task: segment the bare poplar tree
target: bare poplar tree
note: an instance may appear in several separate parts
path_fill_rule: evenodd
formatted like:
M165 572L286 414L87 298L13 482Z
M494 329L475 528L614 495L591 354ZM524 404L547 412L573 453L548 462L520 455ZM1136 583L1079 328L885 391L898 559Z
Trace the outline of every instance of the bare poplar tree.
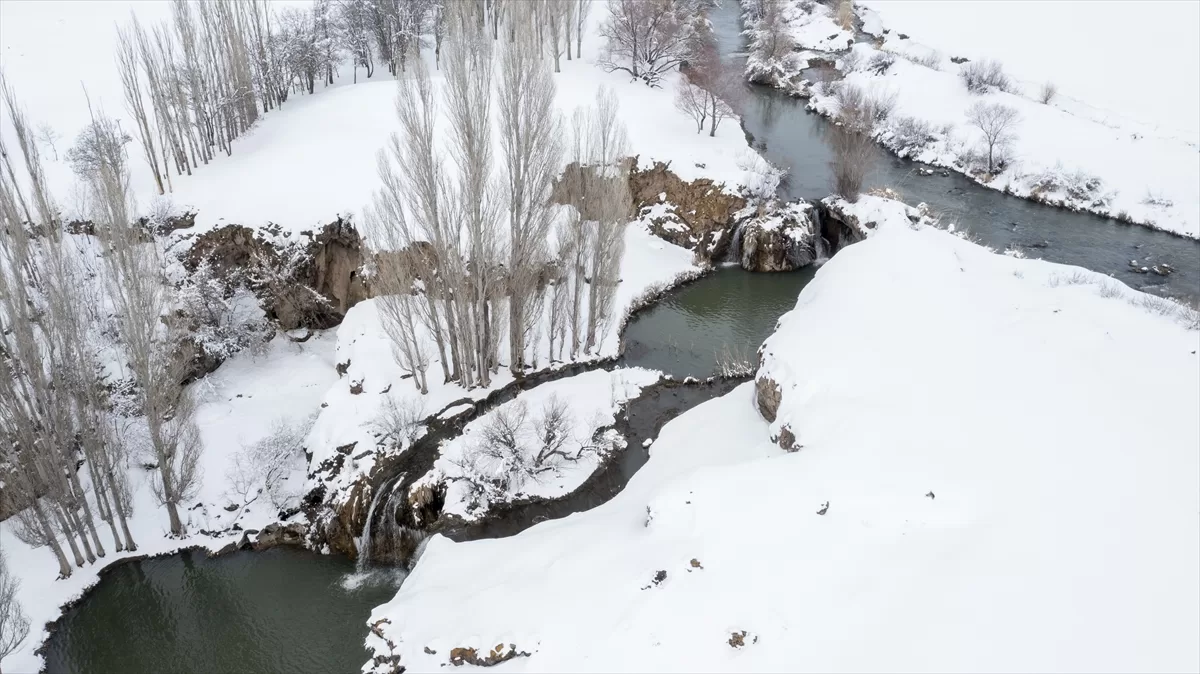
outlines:
M548 31L550 52L554 61L554 73L561 72L560 65L560 58L565 49L570 60L570 53L569 10L572 6L572 0L545 0L544 9L544 18Z
M194 404L182 386L183 363L175 356L182 328L167 315L172 305L171 289L164 276L162 258L156 242L146 240L145 232L132 219L128 172L121 144L109 142L100 146L115 149L101 156L102 160L89 172L87 179L94 204L93 218L104 245L109 291L117 310L117 329L138 388L138 398L146 417L149 445L158 468L158 479L151 483L157 500L167 508L172 534L183 535L187 532L178 510L181 503L192 495L199 484L198 461L201 448L193 420ZM98 129L111 128L102 124L93 124Z
M486 387L490 384L490 373L496 362L495 328L491 308L496 289L494 281L499 254L496 230L501 203L493 173L491 108L492 100L492 42L474 27L482 23L478 6L466 3L452 4L453 15L446 71L446 106L451 127L450 142L452 159L457 166L459 179L450 205L452 221L462 222L466 233L466 254L469 264L466 287L459 289L470 301L470 311L466 313L467 324L461 332L474 359L474 369L479 385Z
M624 252L624 233L631 207L626 157L627 137L624 126L618 118L618 104L615 94L606 87L598 92L595 110L588 125L587 154L592 165L602 169L597 175L602 177L595 186L596 226L595 243L592 249L591 277L585 350L590 351L596 346L598 338L609 325L613 310L620 269L620 262Z
M551 230L552 216L549 197L562 160L561 123L554 106L555 85L546 63L538 55L532 30L527 27L517 29L516 39L506 48L502 62L498 101L509 223L509 247L508 276L510 368L515 376L525 369L526 335L542 321L542 307L539 285L547 257L545 245Z
M156 134L151 128L144 101L139 74L136 39L129 29L119 29L116 56L117 65L122 84L127 109L133 117L145 159L151 170L156 186L158 194L164 194L165 190L159 164L155 141Z
M581 58L581 50L583 33L591 7L592 0L570 0L574 6L572 13L575 25L576 47L576 57Z

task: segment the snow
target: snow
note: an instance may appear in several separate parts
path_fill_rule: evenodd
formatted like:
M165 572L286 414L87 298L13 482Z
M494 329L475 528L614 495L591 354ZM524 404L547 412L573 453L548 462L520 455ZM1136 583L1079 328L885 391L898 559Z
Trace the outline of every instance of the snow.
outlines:
M192 176L174 176L173 204L197 211L197 230L228 223L257 227L271 222L293 231L312 229L342 216L362 214L379 185L375 156L398 126L393 109L397 83L384 72L352 84L350 67L343 67L336 84L313 95L295 95L276 110L265 114L250 132L234 141L231 156L218 156L210 165L197 167ZM116 41L116 24L124 24L133 9L145 25L170 17L169 2L91 2L79 12L62 13L54 4L4 1L0 24L0 62L35 126L46 122L62 134L58 149L60 159L89 118L82 90L46 76L46 72L73 72L72 82L84 79L94 104L120 120L126 116L118 74L111 57ZM628 128L628 140L644 168L664 160L684 181L703 177L726 183L732 190L754 178L738 164L747 144L735 119L724 124L713 138L696 136L691 120L673 104L677 72L667 77L657 90L616 73L605 73L594 64L602 41L596 32L605 13L598 3L591 14L583 43L584 58L561 62L556 102L568 130L574 109L593 104L598 88L609 87L620 101L619 116ZM72 209L74 177L65 160L57 161L46 151L48 182L63 207ZM130 154L135 196L143 211L154 199L153 182L134 141ZM432 72L435 88L441 86L441 72Z
M239 354L191 389L201 402L195 414L203 445L201 486L194 503L203 505L193 510L191 501L181 511L190 535L182 539L169 538L166 512L155 503L149 489L151 474L137 466L142 457L134 457L130 472L134 512L128 523L138 549L135 553L115 553L106 527L99 533L109 555L88 566L74 568L71 578L56 581L57 565L49 548L33 549L14 537L15 517L0 523L0 541L10 569L20 582L17 598L30 620L31 632L18 649L3 660L4 671L31 672L40 670L43 658L33 653L48 635L40 627L58 618L60 606L76 598L97 581L101 569L119 559L133 556L158 555L197 545L214 552L240 539L242 531L227 531L235 522L244 529L261 527L276 520L279 512L264 498L232 513L223 509L227 504L241 504L241 498L228 493L226 475L236 451L265 437L279 418L297 424L317 410L321 397L336 377L332 359L334 343L332 330L316 334L301 345L276 336L263 355ZM304 456L297 451L293 473L287 479L295 496L305 477ZM222 532L213 538L199 533L201 529Z
M500 494L500 502L528 498L553 499L567 495L584 483L613 451L621 451L625 445L621 438L606 438L599 443L593 442L596 431L613 425L622 405L640 394L641 390L659 379L659 373L641 368L620 368L612 370L595 370L564 379L543 384L520 394L513 400L498 406L467 425L461 435L441 445L434 469L418 482L448 482L443 513L456 515L468 521L482 517L497 500L477 497L468 482L461 479L465 474L462 467L476 446L481 430L500 414L517 415L523 408L531 422L543 413L546 407L556 400L565 405L569 424L564 432L570 439L562 449L569 455L579 457L578 461L564 463L561 468L524 483L518 492ZM533 458L539 448L536 437L524 436L522 447L524 455ZM597 449L582 452L584 446Z
M1200 449L1198 333L1145 306L1147 296L1080 268L1000 256L940 230L912 225L902 205L865 196L856 214L877 223L873 234L824 265L764 347L764 369L784 390L777 421L770 425L755 412L753 383L686 413L663 427L647 463L618 496L596 509L535 526L512 538L455 543L436 535L397 596L371 616L409 671L440 671L453 648L472 647L485 654L498 642L530 655L506 662L505 671L1133 671L1195 671L1200 665ZM771 440L787 423L804 449L788 454ZM369 635L368 646L390 653L381 636Z
M1200 4L1192 3L1101 3L1095 11L1080 12L1077 3L1064 2L1039 3L1036 19L1004 2L936 3L899 0L869 3L863 20L872 33L884 35L879 49L862 43L852 46L864 65L880 50L914 58L937 57L937 70L899 58L882 75L862 70L847 74L846 82L883 95L894 94L897 102L879 140L908 158L969 173L987 187L1147 225L1195 238L1200 237ZM965 158L982 143L982 133L968 123L967 109L980 100L1012 107L1021 115L1010 147L1015 163L994 177L977 173ZM968 93L958 74L963 65L950 63L949 56L998 60L1014 81L1013 93L994 91L981 97ZM845 45L823 44L810 24L828 21L829 9L818 3L808 15L796 3L787 2L792 35L802 47L817 50L841 50ZM933 132L932 143L922 148L899 148L888 135L902 117L928 122ZM824 88L814 86L811 106L826 115L836 113L837 104ZM1071 194L1062 183L1098 178L1101 186L1085 194ZM1060 91L1048 105L1040 102L1041 86L1050 80ZM778 82L790 88L789 76L808 62L795 58ZM1128 44L1132 38L1139 46L1138 59L1112 46Z
M1014 11L1012 4L1001 0L977 0L967 3L939 3L916 0L863 0L887 28L954 56L999 59L1013 77L1032 86L1050 80L1058 85L1061 97L1088 104L1088 116L1119 128L1136 119L1163 134L1176 134L1195 143L1200 136L1200 3L1163 1L1093 3L1084 12L1076 2L1053 0ZM1136 47L1136 58L1132 57L1130 47Z

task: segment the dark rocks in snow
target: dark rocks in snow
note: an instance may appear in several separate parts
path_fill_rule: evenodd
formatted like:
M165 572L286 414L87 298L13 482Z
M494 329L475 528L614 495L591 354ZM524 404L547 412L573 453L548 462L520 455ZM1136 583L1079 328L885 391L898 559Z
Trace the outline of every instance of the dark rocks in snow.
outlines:
M352 381L349 390L350 394L355 395L360 395L363 391L363 387L364 381L362 380Z
M822 516L826 514L828 510L830 505L827 500L816 513L817 514Z
M932 500L936 498L934 492L931 491L924 495Z
M283 545L303 545L307 530L304 524L298 523L282 524L277 522L268 525L259 532L253 546L253 550L260 551Z
M517 650L515 644L506 644L501 643L493 647L487 656L479 656L477 649L460 647L451 649L450 656L450 663L456 666L467 664L483 667L490 667L512 659L516 657L529 657L529 653Z
M335 370L340 377L346 374L351 364L351 360L348 360L343 363L337 363L335 366Z
M744 270L758 272L777 272L792 271L811 264L824 255L826 246L824 240L820 238L816 215L811 204L804 202L792 202L775 207L738 224L734 233L732 245L738 262Z
M777 444L783 449L789 452L794 452L804 447L797 443L794 433L790 427L786 424L781 428L776 440Z
M747 638L749 638L751 644L757 643L758 638L756 635L752 635L744 630L731 632L731 635L727 642L733 649L745 647Z

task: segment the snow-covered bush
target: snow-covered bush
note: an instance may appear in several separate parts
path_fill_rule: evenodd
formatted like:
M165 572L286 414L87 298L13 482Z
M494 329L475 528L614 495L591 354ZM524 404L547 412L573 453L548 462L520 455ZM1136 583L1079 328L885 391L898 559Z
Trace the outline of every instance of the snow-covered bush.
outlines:
M1071 200L1081 202L1106 202L1111 200L1111 196L1103 194L1103 181L1098 177L1081 170L1067 171L1059 164L1032 177L1031 182L1031 188L1035 194L1054 193L1061 193Z
M269 434L260 440L242 448L234 455L226 476L230 488L227 494L230 498L239 497L243 508L252 503L265 493L273 508L280 509L294 506L300 495L302 484L298 481L293 485L287 484L291 471L302 464L303 446L316 418L315 414L294 422L283 419L276 420Z
M1004 72L1000 63L994 60L986 60L969 62L961 66L959 73L969 92L975 94L983 94L994 88L1000 91L1007 92L1012 91L1012 82Z
M522 400L501 406L490 414L479 435L457 463L462 479L467 481L478 497L488 500L501 500L522 492L526 485L547 479L557 474L569 463L576 462L586 454L600 450L596 445L576 439L571 434L574 423L567 402L556 396L551 396L536 415L531 415L527 404Z
M263 345L269 334L269 328L256 298L246 287L240 275L232 271L224 277L206 260L180 282L178 295L179 309L189 322L191 339L209 356L222 361L246 348Z
M868 62L866 69L870 72L876 75L883 75L895 62L896 57L893 53L880 51L874 54Z
M892 119L881 139L887 147L902 157L913 156L923 151L926 147L938 138L930 122L918 118L907 116L899 116Z

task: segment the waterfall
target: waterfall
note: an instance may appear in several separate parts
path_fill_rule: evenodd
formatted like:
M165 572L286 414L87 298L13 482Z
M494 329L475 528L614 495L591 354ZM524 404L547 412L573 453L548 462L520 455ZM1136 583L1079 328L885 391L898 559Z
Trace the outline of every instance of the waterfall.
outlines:
M813 225L812 242L813 240L814 263L819 264L827 260L830 254L828 244L823 235L823 225L821 212L821 208L813 207L810 212Z
M727 251L722 262L728 264L740 265L741 259L741 255L742 229L746 219L735 223Z
M388 489L388 483L385 482L374 495L368 511L368 515L361 534L357 543L358 555L356 563L357 570L362 571L369 565L370 561L372 526L374 513L381 496L388 491L390 500L390 493Z

